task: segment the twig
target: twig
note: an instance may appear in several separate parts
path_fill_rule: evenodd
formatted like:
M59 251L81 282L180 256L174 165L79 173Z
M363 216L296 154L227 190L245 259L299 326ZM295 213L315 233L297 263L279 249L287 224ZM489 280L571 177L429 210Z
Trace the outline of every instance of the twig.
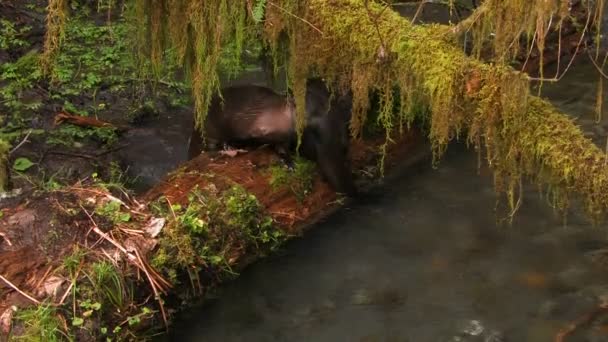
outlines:
M20 143L11 150L9 151L9 155L13 154L13 153L25 143L32 132L33 130L30 129L26 135Z
M136 257L130 253L122 246L117 242L111 238L110 238L108 234L104 232L99 229L96 223L93 219L91 214L81 205L80 206L81 208L88 217L90 221L91 221L93 225L92 230L101 237L112 244L122 252L127 255L128 259L132 262L136 260Z
M527 78L530 80L539 81L543 81L556 82L562 79L570 68L573 63L575 58L577 55L582 44L591 19L591 15L590 12L587 16L587 20L584 27L582 32L578 43L577 44L576 49L574 53L572 58L570 60L563 73L557 78L550 79L536 78Z
M418 17L422 11L423 8L426 3L429 3L429 0L425 0L421 1L414 16L411 21L413 25L415 22Z
M60 300L58 304L58 306L62 306L65 301L65 300L70 293L75 283L75 279L74 281L71 281L69 286L68 287L66 291Z
M61 155L65 156L76 157L91 160L96 160L96 157L94 156L83 154L66 152L58 151L48 151L45 153L50 154Z
M0 237L2 237L4 241L6 241L9 246L12 246L12 244L9 238L7 237L6 236L4 233L0 232Z
M587 55L588 53L589 58L594 66L597 70L598 72L603 78L608 79L608 75L607 75L603 72L602 67L599 66L595 60L591 55L591 54L588 49L587 51ZM606 56L608 57L608 53ZM604 62L605 64L605 61Z
M36 284L34 287L36 289L38 289L46 279L50 272L52 268L52 265L50 265L47 270L41 278Z
M122 252L127 255L128 260L145 274L155 295L161 306L161 311L167 327L168 325L166 318L166 314L162 305L160 302L161 298L158 290L166 294L166 289L171 287L171 284L163 278L157 273L152 270L154 269L149 270L146 264L141 257L137 249L135 247L135 256L131 253L112 238L106 233L100 230L87 210L81 205L81 208L89 218L93 225L92 230L117 248Z
M155 295L155 298L158 302L165 326L166 329L168 329L168 321L167 317L162 300L162 298L156 287L157 285L154 278L152 277L145 266L145 265L142 258L137 249L135 249L135 252L141 265L144 272L149 281L153 291Z
M489 9L485 2L475 9L471 15L459 23L451 29L453 33L459 33L463 31L468 32L471 28Z
M8 286L12 288L19 293L36 304L40 304L40 301L39 301L18 288L18 287L5 278L4 276L0 275L0 280L4 281Z
M59 151L55 151L49 150L45 151L45 155L48 154L60 155L72 157L76 157L91 160L98 160L96 159L105 155L119 150L124 148L128 146L128 144L127 144L120 146L110 149L93 154L84 154L67 152Z
M385 51L386 49L386 45L383 38L378 24L378 20L384 12L389 6L389 4L388 4L376 15L374 15L371 11L369 7L369 0L365 0L364 6L366 10L371 21L375 28L379 38L381 46L381 49Z

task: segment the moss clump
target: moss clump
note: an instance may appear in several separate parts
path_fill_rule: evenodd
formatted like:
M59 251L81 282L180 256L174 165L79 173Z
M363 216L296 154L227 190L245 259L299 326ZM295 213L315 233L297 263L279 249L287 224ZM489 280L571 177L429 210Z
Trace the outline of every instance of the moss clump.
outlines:
M151 264L168 276L174 283L179 282L179 275L187 273L193 285L198 283L199 272L218 278L233 274L231 267L239 255L257 253L278 247L284 238L283 232L275 228L271 217L266 215L257 199L239 186L234 186L228 190L220 192L211 187L193 190L189 196L187 205L168 205L161 198L156 205L166 216L168 220L159 243L159 247Z
M300 203L312 189L316 167L315 164L300 157L297 157L294 161L294 167L293 171L288 170L284 165L274 165L270 167L270 185L275 191L281 188L286 188L290 190L298 200Z

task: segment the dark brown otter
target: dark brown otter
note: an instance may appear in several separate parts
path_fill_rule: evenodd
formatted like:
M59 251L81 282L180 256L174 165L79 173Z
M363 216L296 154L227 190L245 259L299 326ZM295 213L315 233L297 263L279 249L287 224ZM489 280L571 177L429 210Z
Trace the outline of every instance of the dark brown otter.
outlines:
M212 100L205 124L204 142L199 130L193 128L188 154L190 159L195 157L203 150L216 150L225 145L236 147L246 147L267 144L274 146L284 158L287 152L295 147L296 138L295 119L295 106L291 97L280 95L268 88L251 85L224 88L221 93L223 97L215 96ZM318 79L312 79L307 82L306 105L307 124L302 137L301 152L303 156L317 163L323 177L335 190L352 196L357 193L350 166L348 155L349 138L348 131L348 123L350 119L350 109L343 97L333 101L324 82Z

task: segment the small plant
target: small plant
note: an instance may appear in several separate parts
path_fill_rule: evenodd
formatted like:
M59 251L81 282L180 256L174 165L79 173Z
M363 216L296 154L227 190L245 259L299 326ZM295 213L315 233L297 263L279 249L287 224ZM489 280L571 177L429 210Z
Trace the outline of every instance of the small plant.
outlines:
M119 223L130 222L131 216L129 213L121 212L121 203L115 200L111 200L96 208L95 212L99 215L107 218L115 224Z
M80 302L79 307L83 310L81 314L83 317L75 316L72 319L72 326L79 327L83 325L86 318L92 317L93 313L98 311L102 308L102 304L98 302L91 303L89 299Z
M101 261L95 263L90 266L89 272L86 273L95 290L95 293L102 296L104 300L109 302L118 310L124 309L126 302L125 298L129 298L128 292L128 288L125 283L124 279L120 272L114 265L107 261Z
M23 101L23 95L25 91L31 89L41 79L42 75L39 64L39 54L33 51L26 54L13 63L5 63L0 66L0 81L4 84L0 89L0 104L6 107L16 114L20 114L28 110L32 111L37 109L41 106L41 102L27 102Z
M15 159L15 160L13 164L13 169L16 171L23 172L27 170L32 167L35 164L29 160L30 159L23 157L22 157Z
M24 26L17 28L14 23L8 20L4 19L0 19L0 50L8 50L19 47L26 47L30 45L28 41L21 38L31 30L31 26Z
M29 176L26 174L15 170L15 178L22 179L29 183L35 188L40 191L49 192L61 189L64 186L57 180L59 173L62 171L60 170L49 176L48 177L44 170L41 170L39 174L35 176Z
M242 186L234 186L222 192L209 188L203 190L195 189L190 193L187 205L172 205L170 209L158 202L154 206L159 213L166 213L167 223L152 263L156 268L162 270L173 282L177 281L178 274L187 273L193 278L203 268L207 271L233 275L228 256L236 249L248 248L259 251L268 248L272 250L279 246L284 239L284 234L274 226L273 219L265 214L261 205L255 196L249 193Z
M129 326L135 326L141 323L142 319L148 316L148 317L153 315L155 311L150 309L150 308L144 306L138 314L131 316L128 317L127 321Z
M115 128L109 127L105 127L85 128L69 124L66 124L51 132L50 136L47 138L46 142L51 145L60 145L73 147L76 146L80 146L80 141L86 139L91 139L106 145L113 145L118 139Z
M294 169L291 173L287 168L282 165L273 165L270 169L270 185L275 191L280 188L286 187L295 195L299 202L302 202L305 197L312 189L315 172L315 164L301 157L297 157L294 161Z
M35 307L19 311L15 314L15 319L23 323L25 331L20 336L12 336L13 340L17 341L36 342L40 341L57 342L62 341L66 339L70 339L62 329L62 321L58 316L57 308L49 304L42 304Z

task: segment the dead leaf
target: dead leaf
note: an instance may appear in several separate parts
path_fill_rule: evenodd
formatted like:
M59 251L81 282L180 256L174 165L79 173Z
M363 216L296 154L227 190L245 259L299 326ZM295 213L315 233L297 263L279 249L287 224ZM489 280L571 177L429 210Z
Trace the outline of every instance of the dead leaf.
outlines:
M162 218L151 218L144 229L143 229L150 237L155 238L161 231L164 226L166 221L165 218L160 217Z
M14 313L18 309L14 306L11 306L3 312L0 316L0 335L8 336L10 334L12 325L12 320Z

